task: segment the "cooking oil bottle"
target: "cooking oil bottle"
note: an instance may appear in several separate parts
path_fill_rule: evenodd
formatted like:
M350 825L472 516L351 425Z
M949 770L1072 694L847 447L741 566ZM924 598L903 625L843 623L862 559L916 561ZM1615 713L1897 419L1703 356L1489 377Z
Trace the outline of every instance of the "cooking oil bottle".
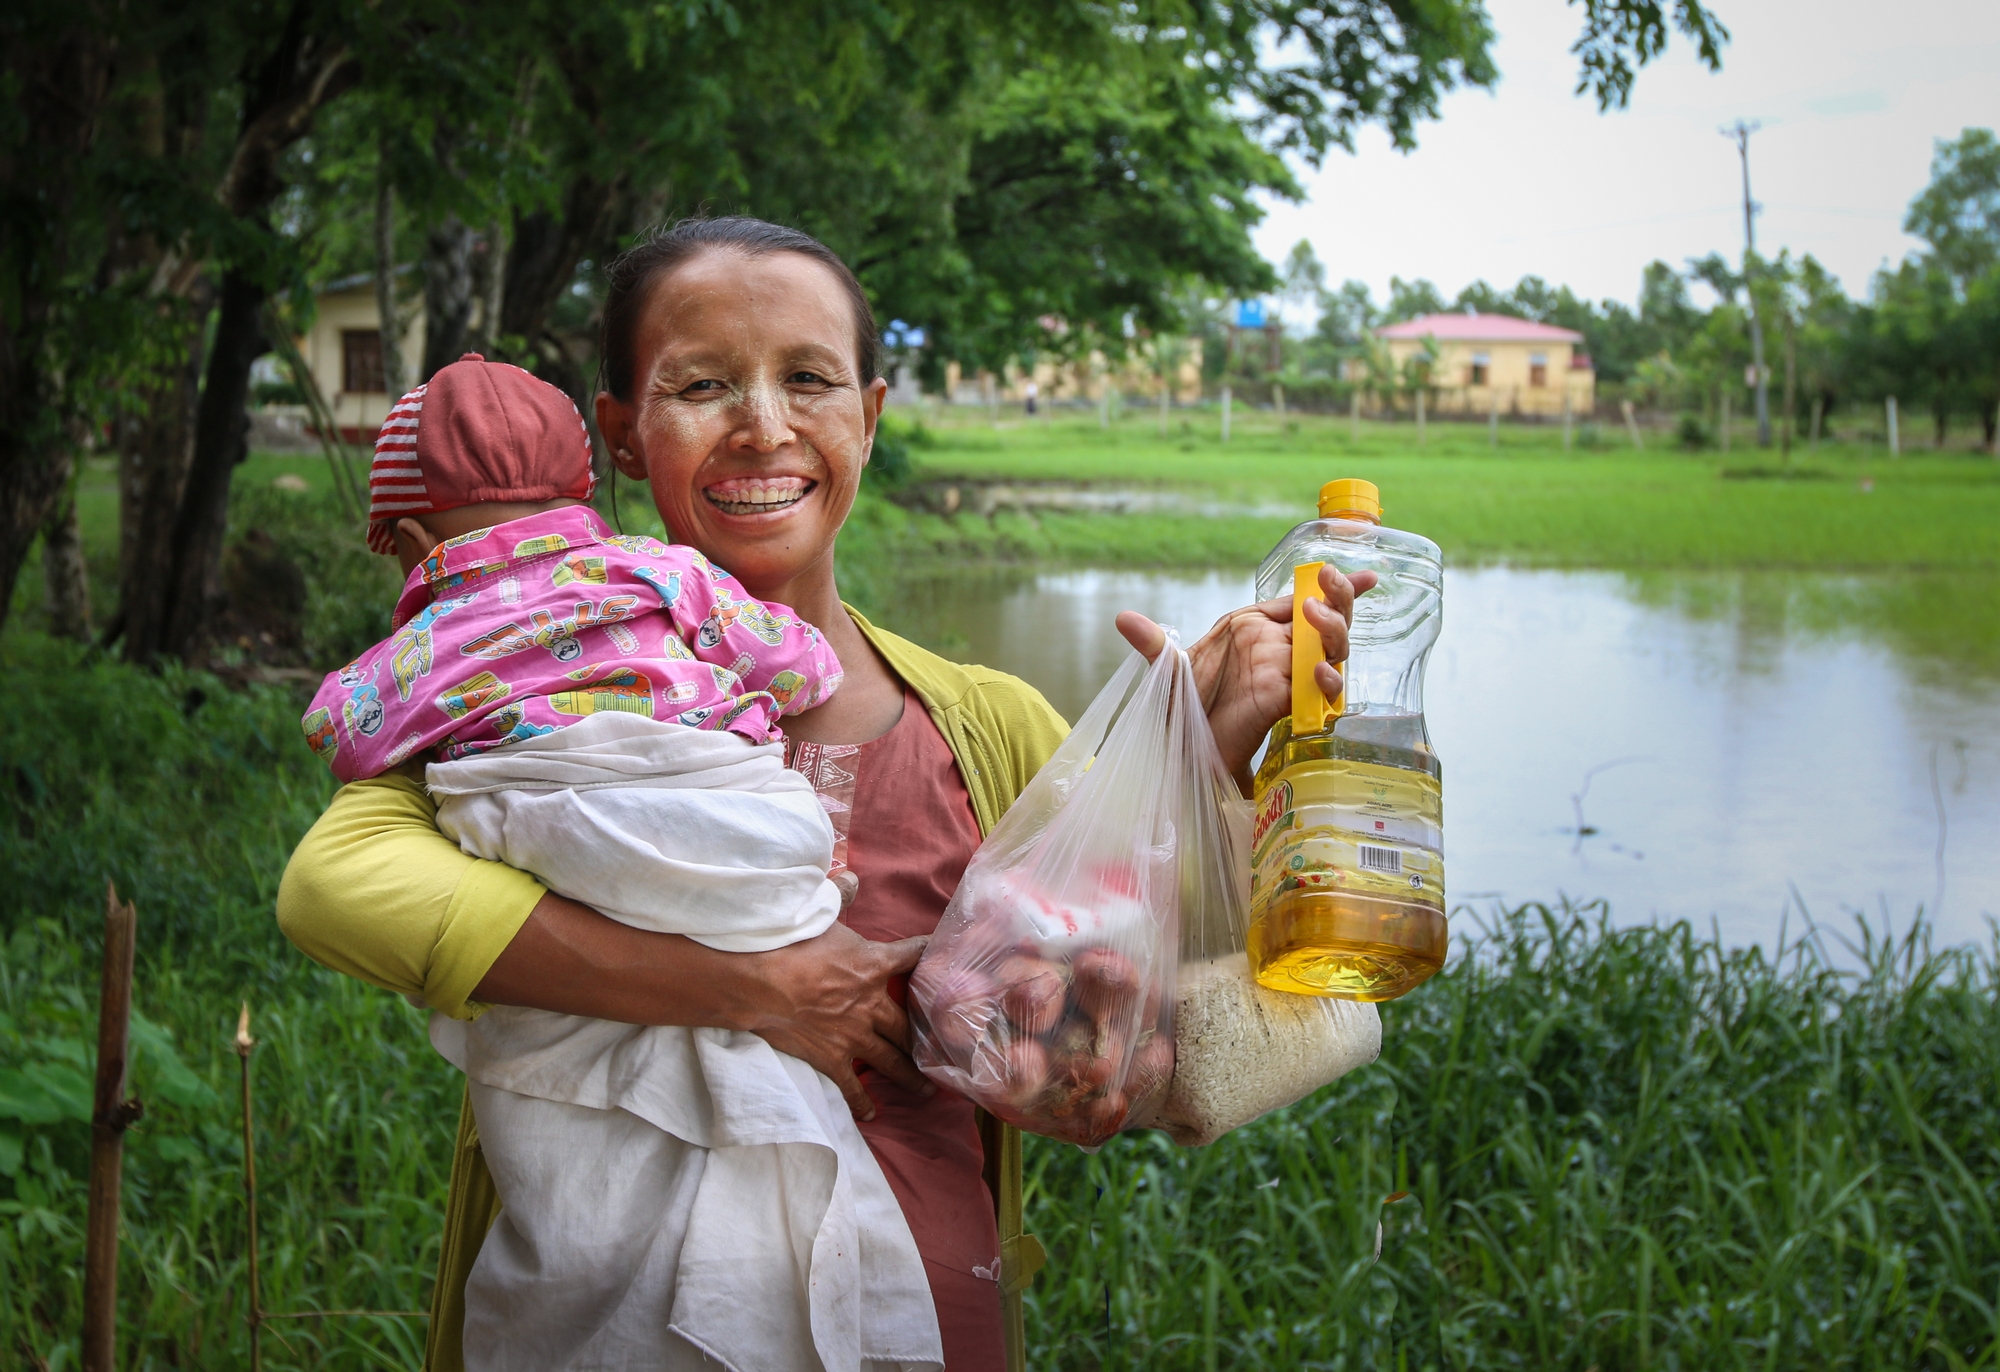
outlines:
M1274 727L1256 779L1249 959L1258 981L1273 990L1380 1002L1402 995L1441 968L1448 948L1441 838L1441 769L1425 727L1421 691L1426 658L1442 627L1442 567L1439 547L1419 535L1382 526L1379 491L1366 480L1335 480L1320 490L1319 518L1298 525L1274 548L1257 574L1259 599L1293 598L1292 714ZM1341 695L1329 701L1314 681L1313 664L1324 659L1322 641L1298 611L1306 599L1319 597L1318 574L1328 562L1344 573L1374 571L1379 584L1356 599Z

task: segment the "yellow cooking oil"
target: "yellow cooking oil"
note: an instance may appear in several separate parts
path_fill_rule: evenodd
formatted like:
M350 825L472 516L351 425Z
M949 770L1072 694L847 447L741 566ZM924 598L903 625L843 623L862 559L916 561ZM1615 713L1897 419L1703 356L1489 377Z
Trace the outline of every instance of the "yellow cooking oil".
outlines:
M1429 539L1379 527L1379 497L1370 483L1346 480L1322 489L1322 519L1302 525L1273 551L1273 561L1304 554L1310 559L1266 570L1290 572L1294 605L1292 714L1275 726L1256 778L1249 959L1258 981L1270 989L1364 1001L1393 1000L1440 969L1448 948L1442 848L1442 773L1423 723L1421 671L1441 618L1441 561ZM1329 560L1347 572L1372 569L1382 580L1376 591L1358 597L1342 695L1328 700L1312 677L1325 649L1297 607L1319 594L1318 571Z

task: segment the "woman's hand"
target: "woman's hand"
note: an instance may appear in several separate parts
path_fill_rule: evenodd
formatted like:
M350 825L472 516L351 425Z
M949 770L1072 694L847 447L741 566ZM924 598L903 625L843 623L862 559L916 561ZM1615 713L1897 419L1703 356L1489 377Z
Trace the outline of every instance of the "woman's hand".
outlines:
M1252 793L1249 763L1275 723L1291 711L1291 599L1263 601L1228 613L1188 650L1193 672L1221 757L1246 797ZM1377 585L1376 573L1361 571L1347 577L1329 563L1319 572L1321 599L1307 599L1302 611L1323 642L1326 659L1314 666L1316 681L1330 700L1339 694L1343 682L1335 664L1346 660L1354 598ZM1128 610L1117 617L1117 629L1150 661L1166 642L1164 630L1146 616Z
M798 1057L837 1083L857 1119L871 1118L875 1107L855 1073L858 1059L920 1096L935 1091L908 1056L908 1018L888 993L890 980L913 969L928 941L920 937L888 943L871 942L840 923L808 941L760 954L717 951L683 936L635 929L572 900L548 892L483 977L472 999L634 1024L729 1028L756 1033L779 1051Z
M914 937L894 942L872 942L838 922L820 936L773 951L742 956L756 960L769 997L739 1026L758 1034L779 1051L801 1059L832 1080L842 1092L857 1119L871 1119L875 1109L855 1070L856 1059L865 1062L906 1088L926 1097L935 1090L908 1056L909 1028L906 1014L887 992L890 979L913 970L928 940Z

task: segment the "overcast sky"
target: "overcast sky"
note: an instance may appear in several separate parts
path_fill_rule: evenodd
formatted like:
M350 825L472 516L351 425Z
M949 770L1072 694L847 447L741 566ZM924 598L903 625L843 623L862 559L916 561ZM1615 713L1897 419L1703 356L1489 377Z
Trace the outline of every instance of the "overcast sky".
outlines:
M1899 228L1909 201L1926 183L1934 139L2000 123L2000 0L1711 0L1732 34L1720 73L1709 74L1678 34L1666 55L1641 71L1628 109L1599 114L1594 99L1574 94L1580 11L1557 0L1490 0L1501 79L1493 92L1466 89L1444 99L1440 120L1419 127L1417 151L1399 154L1378 131L1363 132L1353 155L1335 151L1318 172L1304 171L1305 204L1274 203L1255 237L1264 255L1278 262L1301 237L1311 240L1333 283L1357 277L1384 301L1390 276L1430 278L1450 297L1475 278L1506 287L1531 273L1590 297L1634 301L1642 267L1657 257L1675 265L1717 249L1735 258L1743 250L1739 160L1716 129L1741 117L1763 122L1751 143L1752 189L1763 210L1756 227L1760 251L1811 252L1860 296L1877 268L1917 246Z

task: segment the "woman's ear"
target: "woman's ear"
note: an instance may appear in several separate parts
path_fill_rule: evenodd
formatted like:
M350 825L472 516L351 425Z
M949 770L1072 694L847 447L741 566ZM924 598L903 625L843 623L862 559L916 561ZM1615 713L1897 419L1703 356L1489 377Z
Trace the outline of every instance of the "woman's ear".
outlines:
M649 475L643 457L634 451L631 409L606 390L596 395L594 404L599 430L619 471L634 481L646 481Z
M872 457L872 450L882 412L885 406L888 387L886 379L877 377L861 390L864 422L864 440L863 467Z

